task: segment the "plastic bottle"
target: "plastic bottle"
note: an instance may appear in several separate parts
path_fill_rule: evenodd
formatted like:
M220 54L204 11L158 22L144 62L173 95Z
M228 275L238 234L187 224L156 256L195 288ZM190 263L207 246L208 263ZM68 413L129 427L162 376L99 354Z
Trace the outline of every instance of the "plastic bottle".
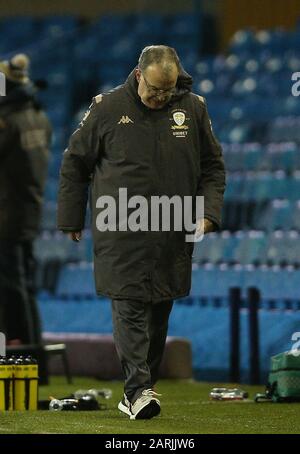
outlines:
M85 396L91 396L97 399L100 397L105 397L103 398L108 399L112 397L112 390L105 388L101 389L90 389L88 390L80 389L76 391L75 390L74 397L77 399L81 398Z
M76 399L61 399L63 400L56 399L52 399L49 404L49 410L52 411L60 411L65 410L70 411L68 410L75 411L78 409L78 400Z
M4 357L0 357L0 411L11 410L13 409L13 385L12 387L13 379L13 372L11 364L9 364L8 360Z
M49 404L49 410L52 411L91 411L100 409L99 405L97 401L94 397L85 395L79 399L68 398L62 399L52 399Z
M28 410L37 410L38 398L38 368L36 360L29 356L25 357L21 356L15 360L14 371L14 409L19 411Z
M15 360L14 371L14 409L20 411L27 410L27 402L28 396L27 398L28 393L27 392L26 381L25 379L27 375L27 370L28 366L24 364L24 358L25 357L21 356Z
M25 358L24 362L28 367L26 380L28 381L26 385L28 394L27 399L28 405L27 409L30 410L37 410L38 400L38 367L37 362L33 357L29 356Z
M15 365L16 359L17 359L15 355L13 355L7 358L7 364L12 378L10 382L9 391L11 397L10 408L12 411L14 408L14 389L15 371Z
M232 401L233 400L242 400L248 397L248 393L238 388L231 388L233 389L227 388L213 388L210 393L210 397L214 400L221 400L223 401L228 400Z

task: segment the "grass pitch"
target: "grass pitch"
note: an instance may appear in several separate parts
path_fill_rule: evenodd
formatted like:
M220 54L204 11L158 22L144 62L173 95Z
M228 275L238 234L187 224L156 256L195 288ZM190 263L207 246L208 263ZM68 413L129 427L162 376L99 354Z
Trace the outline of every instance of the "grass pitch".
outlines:
M180 434L291 434L300 433L300 404L285 404L265 403L255 404L253 398L256 392L263 392L263 387L242 386L243 389L249 392L249 399L244 401L222 402L209 400L209 390L215 386L225 386L230 387L234 385L173 380L162 380L158 383L157 392L161 393L162 412L160 416L150 420L130 420L118 411L117 405L123 392L123 382L105 382L87 378L75 378L72 385L66 385L64 377L51 377L51 385L40 387L39 399L47 399L49 395L58 398L64 397L78 389L101 388L110 388L113 392L112 399L102 401L108 404L108 410L73 412L69 411L53 412L48 411L16 412L0 412L0 434Z

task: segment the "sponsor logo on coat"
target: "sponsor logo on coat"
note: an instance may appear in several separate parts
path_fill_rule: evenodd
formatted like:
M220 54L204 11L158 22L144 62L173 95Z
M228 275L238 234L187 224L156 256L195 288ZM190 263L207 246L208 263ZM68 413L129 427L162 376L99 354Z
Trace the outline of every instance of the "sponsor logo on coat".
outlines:
M130 119L128 115L125 116L124 114L119 121L118 124L125 124L134 123L133 120Z
M172 114L172 118L171 116L170 121L172 121L171 128L173 135L173 136L178 137L184 138L186 137L188 133L189 127L186 123L191 119L186 116L186 111L182 109L176 109L171 112Z

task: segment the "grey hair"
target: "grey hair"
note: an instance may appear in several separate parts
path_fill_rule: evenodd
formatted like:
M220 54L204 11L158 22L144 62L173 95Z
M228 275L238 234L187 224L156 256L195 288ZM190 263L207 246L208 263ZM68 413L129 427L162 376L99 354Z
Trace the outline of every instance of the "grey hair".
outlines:
M163 64L164 72L169 73L172 69L172 65L176 64L175 65L180 72L180 61L175 49L164 45L152 45L144 48L141 53L138 62L138 67L142 72L146 70L149 65L156 64Z

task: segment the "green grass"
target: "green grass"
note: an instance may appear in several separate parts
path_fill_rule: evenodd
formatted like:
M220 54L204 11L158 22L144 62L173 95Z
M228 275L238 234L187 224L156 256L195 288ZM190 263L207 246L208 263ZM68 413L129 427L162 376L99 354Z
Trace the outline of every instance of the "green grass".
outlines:
M97 388L110 388L113 392L112 399L105 401L108 405L108 410L88 412L56 412L44 411L22 412L13 411L0 413L0 434L133 434L243 434L271 434L282 433L289 434L300 433L300 404L276 404L268 403L254 404L253 399L256 392L263 392L263 387L242 386L249 394L250 399L246 401L225 402L209 401L209 390L217 384L188 381L170 380L163 380L158 383L157 391L163 394L161 398L162 412L160 416L151 420L131 421L117 410L117 404L123 391L123 384L119 382L105 382L87 378L75 378L73 385L67 385L63 377L51 377L51 385L40 387L39 398L44 400L50 395L58 398L66 396L78 389Z

